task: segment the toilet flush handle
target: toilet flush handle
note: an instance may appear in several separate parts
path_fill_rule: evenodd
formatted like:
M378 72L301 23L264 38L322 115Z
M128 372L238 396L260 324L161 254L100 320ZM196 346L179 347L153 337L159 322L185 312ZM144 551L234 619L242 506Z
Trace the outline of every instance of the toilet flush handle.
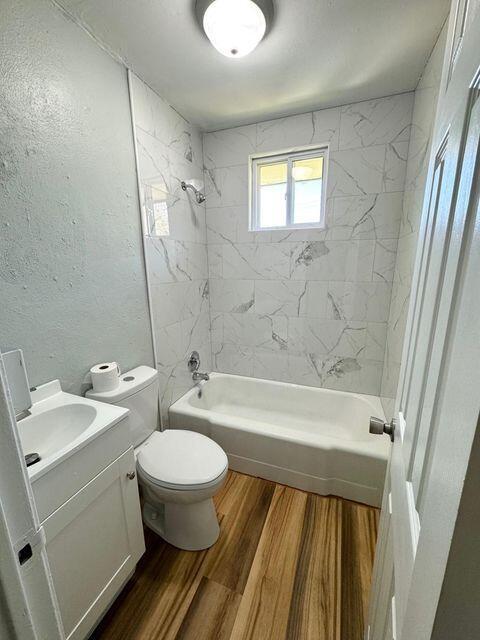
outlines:
M135 471L131 471L133 472L128 472L126 475L129 480L131 480L135 479L136 475Z

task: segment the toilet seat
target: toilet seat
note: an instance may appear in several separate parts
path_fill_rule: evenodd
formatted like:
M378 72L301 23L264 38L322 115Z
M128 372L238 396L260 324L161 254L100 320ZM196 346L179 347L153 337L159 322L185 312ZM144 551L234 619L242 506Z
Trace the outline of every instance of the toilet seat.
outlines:
M200 488L205 489L216 484L225 473L228 467L228 460L226 455L219 445L209 438L193 431L169 429L163 432L155 431L139 449L137 459L137 464L141 475L152 484L164 488L181 491L195 490Z

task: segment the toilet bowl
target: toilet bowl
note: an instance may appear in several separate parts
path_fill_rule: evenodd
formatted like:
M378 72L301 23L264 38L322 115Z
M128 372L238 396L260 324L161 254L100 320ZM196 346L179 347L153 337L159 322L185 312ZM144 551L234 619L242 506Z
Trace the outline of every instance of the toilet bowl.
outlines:
M197 433L184 430L167 430L163 432L154 432L136 451L139 482L143 488L145 501L142 512L145 524L168 542L180 548L188 550L200 550L212 546L218 538L220 530L212 498L224 483L228 469L228 462L226 454L217 444L210 439Z
M158 418L158 376L156 370L146 366L141 366L122 375L118 387L112 391L102 392L87 391L86 395L91 398L125 407L130 410L129 421L137 464L137 473L144 500L142 512L144 523L151 529L172 545L185 550L201 550L212 546L218 538L220 530L213 501L213 497L224 483L228 470L228 459L221 447L210 438L192 431L175 429L161 432L156 430Z

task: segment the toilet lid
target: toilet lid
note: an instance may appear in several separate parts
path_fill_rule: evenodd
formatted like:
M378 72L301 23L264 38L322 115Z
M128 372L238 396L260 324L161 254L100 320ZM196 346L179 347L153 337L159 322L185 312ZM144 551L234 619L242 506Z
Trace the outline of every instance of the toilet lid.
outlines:
M220 476L228 466L228 459L222 448L211 439L201 434L191 431L170 429L163 432L154 432L143 445L138 455L137 461L141 471L151 479L153 483L162 484L169 486L188 487L210 483Z

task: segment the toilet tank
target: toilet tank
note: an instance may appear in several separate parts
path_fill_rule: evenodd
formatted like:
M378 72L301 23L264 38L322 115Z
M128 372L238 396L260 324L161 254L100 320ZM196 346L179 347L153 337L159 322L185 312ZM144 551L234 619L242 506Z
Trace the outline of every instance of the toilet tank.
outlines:
M158 397L159 389L158 374L156 370L147 366L140 366L120 375L118 387L112 391L96 392L92 389L85 393L88 398L124 407L130 410L129 421L132 443L136 447L142 442L157 428L159 415L158 408Z

